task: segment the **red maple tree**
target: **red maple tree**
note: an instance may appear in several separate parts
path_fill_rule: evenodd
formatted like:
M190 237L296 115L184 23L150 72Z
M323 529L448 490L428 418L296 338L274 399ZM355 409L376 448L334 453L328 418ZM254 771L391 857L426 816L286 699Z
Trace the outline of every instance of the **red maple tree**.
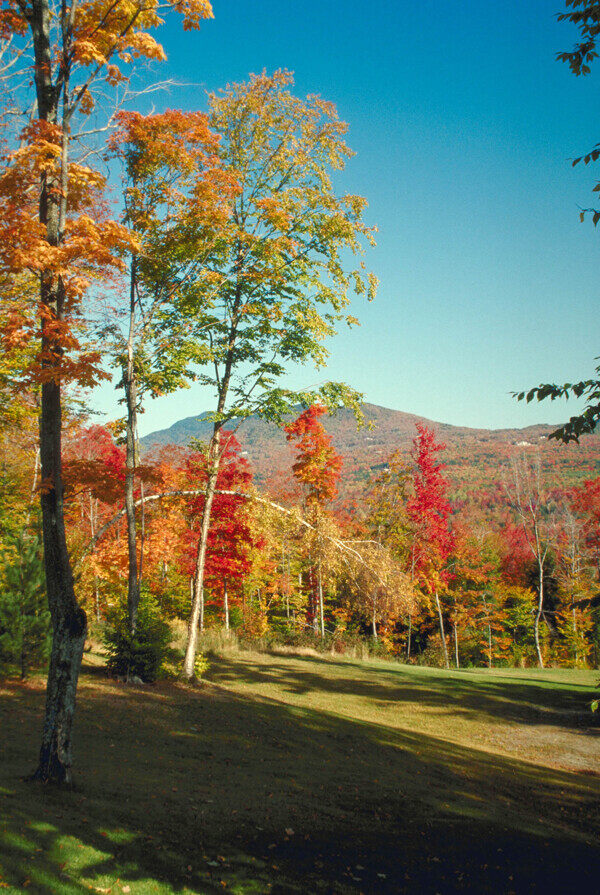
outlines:
M445 444L436 442L434 432L421 424L417 424L417 435L413 442L413 458L416 468L413 480L414 494L408 501L407 510L415 529L414 573L425 573L432 568L441 569L452 548L452 538L448 523L452 508L447 498L448 482L442 473L445 464L436 460L436 454L446 448Z
M447 498L448 483L442 473L445 464L436 460L436 454L445 448L445 444L437 443L434 432L422 424L417 424L417 435L413 442L413 459L416 465L413 481L414 493L407 505L407 511L414 527L414 536L412 556L413 573L424 591L434 595L446 668L449 664L442 608L439 595L440 587L448 581L448 570L444 568L453 546L453 539L449 528L450 504Z
M208 602L224 606L226 624L228 628L228 611L232 594L235 601L239 586L251 564L249 553L254 541L245 512L247 501L242 494L252 481L252 474L247 461L241 455L241 446L233 434L222 432L222 437L226 445L221 461L217 481L217 492L213 500L206 558L205 585L210 594ZM184 568L189 575L193 576L198 535L196 522L200 519L205 498L203 494L188 501L188 515L190 525L184 537ZM206 453L195 451L189 455L186 464L186 479L200 489L205 486L208 473Z

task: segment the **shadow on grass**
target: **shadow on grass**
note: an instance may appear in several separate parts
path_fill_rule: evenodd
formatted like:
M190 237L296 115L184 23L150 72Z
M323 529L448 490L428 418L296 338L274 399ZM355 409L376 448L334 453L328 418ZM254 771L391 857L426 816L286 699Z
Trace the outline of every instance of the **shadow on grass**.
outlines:
M131 891L132 895L178 892L300 893L313 892L523 892L571 890L576 885L593 892L600 872L600 848L597 843L600 786L595 778L546 769L424 736L338 718L264 699L243 698L210 686L198 691L165 684L152 689L128 687L86 673L82 676L76 726L77 790L69 793L16 781L33 763L43 710L43 685L6 684L0 692L1 769L0 784L0 881L12 892L74 893ZM226 662L219 674L233 673Z
M589 707L593 692L593 688L548 681L510 677L502 678L480 676L474 679L459 671L444 673L407 666L373 669L360 664L299 656L290 657L291 661L280 661L275 654L267 662L254 662L246 656L242 663L227 657L211 657L211 681L226 683L241 679L250 684L275 683L298 695L319 692L334 695L360 697L374 704L396 705L406 703L441 709L455 714L473 716L482 721L511 721L534 725L550 725L569 728L593 737L600 737L600 717L592 713ZM313 671L310 666L316 666L319 670Z

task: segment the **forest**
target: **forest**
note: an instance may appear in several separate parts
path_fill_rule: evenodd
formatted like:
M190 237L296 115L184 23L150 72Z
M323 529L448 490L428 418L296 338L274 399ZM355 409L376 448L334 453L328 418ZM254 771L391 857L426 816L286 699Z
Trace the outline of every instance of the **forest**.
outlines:
M339 488L355 461L336 452L327 425L343 407L362 425L364 396L347 383L326 381L313 388L289 388L286 373L291 366L323 370L335 332L358 323L353 310L376 297L378 282L368 260L377 235L364 197L338 188L339 178L353 153L335 105L317 94L301 95L287 69L251 75L206 96L206 110L143 111L150 86L138 87L143 66L166 58L158 38L165 18L193 31L214 15L209 0L179 2L7 0L0 13L1 143L0 170L0 465L0 671L23 678L48 669L45 721L36 780L71 782L71 731L83 651L101 649L108 673L124 681L200 680L208 668L215 642L251 649L298 648L330 656L385 658L407 664L452 669L597 668L600 663L600 481L595 442L583 443L568 475L549 475L547 442L513 444L498 463L457 483L453 451L431 427L417 421L410 450L378 455L356 489ZM153 400L196 385L214 395L208 438L181 446L143 447L139 437L140 416ZM252 416L274 423L284 432L294 457L290 466L259 482L236 436L238 424ZM577 443L596 426L598 382L591 380L572 385L543 385L515 397L540 400L572 394L588 399L588 409L554 434ZM583 42L561 57L576 74L586 74L594 57L600 14L595 4L571 1L562 17L579 27ZM89 409L89 392L112 379L120 401L121 416L101 423ZM582 160L596 161L597 148Z
M187 84L188 105L169 109L167 93L178 86L157 75L180 38L235 12L200 0L3 0L0 16L0 887L9 892L240 893L526 892L593 888L598 878L598 668L600 664L600 495L599 380L543 384L506 396L515 405L575 396L581 411L554 431L542 425L502 432L455 428L416 416L401 444L379 430L366 396L350 382L322 378L339 342L377 305L377 228L349 170L354 135L326 94L308 92L302 75L275 64L209 91ZM568 0L557 20L578 31L580 42L558 57L576 76L590 73L600 30L600 3ZM203 423L202 436L153 444L142 414L183 395ZM255 453L244 448L244 426L258 422L278 432L286 452L257 439ZM115 413L100 413L95 397L110 391ZM336 426L353 433L347 450L336 449ZM599 147L572 162L582 168L600 159ZM443 366L427 344L433 378L443 377ZM595 228L600 212L585 208L580 221ZM365 342L365 358L380 349Z

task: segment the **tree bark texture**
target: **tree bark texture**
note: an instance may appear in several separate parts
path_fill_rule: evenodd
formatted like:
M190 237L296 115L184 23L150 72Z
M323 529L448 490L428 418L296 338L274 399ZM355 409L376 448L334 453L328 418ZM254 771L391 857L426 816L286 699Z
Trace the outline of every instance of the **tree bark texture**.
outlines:
M136 274L136 261L134 257L131 264L130 281L130 301L129 334L127 346L127 363L123 373L123 383L125 388L127 412L126 427L126 455L125 502L127 525L128 557L128 590L127 595L130 634L135 634L140 595L140 590L137 551L136 513L134 492L135 480L137 442L137 385L134 366L134 349L133 342L135 326Z
M62 466L62 424L61 365L63 349L52 322L64 319L64 282L49 271L42 271L40 277L40 301L42 306L41 341L42 375L40 423L41 501L46 587L53 628L53 642L48 678L45 716L38 768L31 777L42 781L70 784L72 780L71 734L76 691L87 627L86 615L77 602L65 535ZM68 186L69 136L67 109L68 105L69 84L65 73L62 86L63 113L60 170L42 172L40 184L39 219L46 229L46 238L51 246L60 246L64 235ZM39 120L58 125L61 92L52 82L52 49L50 39L51 10L47 0L34 0L29 20L36 63L34 76Z
M543 561L538 561L539 579L539 590L534 627L534 636L539 668L544 668L544 662L541 650L539 635L540 621L543 610L544 586L544 581Z
M450 666L444 628L443 617L441 606L437 589L435 591L435 598L439 621L440 630L445 662L445 666L448 670Z
M322 577L320 564L319 562L318 575L318 595L319 605L320 627L320 631L321 639L325 639L324 611L323 589L322 582Z
M216 428L209 447L208 466L208 472L197 553L193 584L193 595L188 630L188 634L183 669L184 678L191 679L194 675L194 669L197 647L198 631L201 609L203 609L203 587L212 504L215 496L220 461L219 452L219 430Z

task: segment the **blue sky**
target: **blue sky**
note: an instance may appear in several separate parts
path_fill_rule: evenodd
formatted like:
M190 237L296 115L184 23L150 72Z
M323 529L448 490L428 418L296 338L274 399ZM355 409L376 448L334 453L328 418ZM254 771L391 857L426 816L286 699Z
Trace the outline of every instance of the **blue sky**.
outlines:
M562 0L411 0L372 0L368 4L345 0L214 0L215 19L203 24L200 32L183 32L176 17L170 17L160 36L169 59L155 74L185 84L153 99L156 107L206 108L204 93L246 78L248 73L285 67L295 72L297 93L318 93L337 104L340 116L349 123L348 143L357 153L338 182L341 189L358 193L369 199L368 221L379 226L378 247L369 253L369 264L382 281L375 303L356 302L352 309L362 325L333 339L326 371L290 370L289 385L304 386L326 379L344 380L364 393L368 401L452 424L494 428L561 421L578 408L573 402L524 406L512 400L509 392L545 381L567 381L590 376L600 350L598 305L600 232L578 220L579 207L594 204L593 187L600 165L572 168L569 159L590 150L600 139L600 62L588 78L575 78L565 64L555 61L556 52L570 48L578 36L573 26L555 21ZM149 403L141 422L142 435L213 406L212 396L196 386L187 391ZM97 406L116 416L112 396L106 387L97 395Z

